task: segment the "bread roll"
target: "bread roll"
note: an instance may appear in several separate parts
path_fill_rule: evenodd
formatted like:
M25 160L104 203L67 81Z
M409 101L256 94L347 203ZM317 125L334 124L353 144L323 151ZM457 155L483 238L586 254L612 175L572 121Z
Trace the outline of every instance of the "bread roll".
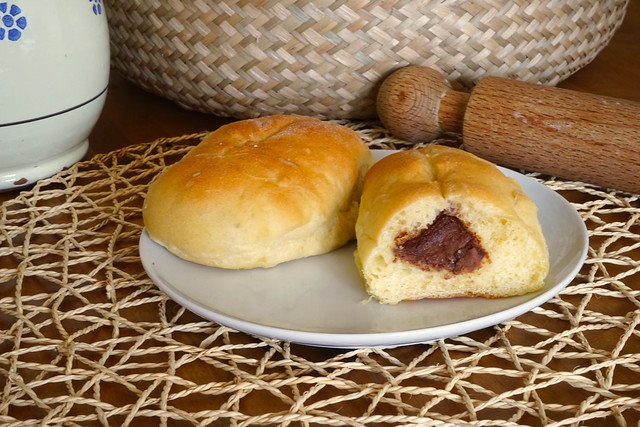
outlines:
M537 208L515 181L504 176L494 165L462 150L434 145L422 149L398 152L383 159L373 166L366 176L356 229L357 241L356 261L366 282L367 292L382 303L394 304L404 300L474 296L493 298L526 294L540 289L549 270L548 251L537 217Z
M161 173L150 186L143 208L144 225L150 237L177 256L200 264L230 269L245 269L257 267L270 267L292 259L325 253L343 245L355 237L355 226L364 174L374 161L369 149L355 132L340 125L306 117L279 115L235 122L220 128L209 135L181 160Z

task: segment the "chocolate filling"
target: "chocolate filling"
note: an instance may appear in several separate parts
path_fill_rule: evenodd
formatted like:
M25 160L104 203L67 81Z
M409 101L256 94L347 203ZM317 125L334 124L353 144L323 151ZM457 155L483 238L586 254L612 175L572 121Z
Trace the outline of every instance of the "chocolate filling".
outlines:
M396 246L394 250L396 257L405 262L413 264L424 270L447 270L455 274L471 272L478 268L486 254L477 237L455 216L442 211L426 229L422 230L416 235L410 236L405 233L398 235L395 240Z

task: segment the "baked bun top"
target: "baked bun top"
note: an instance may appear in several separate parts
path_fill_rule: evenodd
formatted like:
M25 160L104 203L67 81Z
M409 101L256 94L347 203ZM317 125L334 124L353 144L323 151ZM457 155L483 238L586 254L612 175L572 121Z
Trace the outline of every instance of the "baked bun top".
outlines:
M177 163L169 167L150 185L143 209L144 224L151 238L181 258L207 265L226 268L268 267L296 258L328 252L353 239L363 176L373 162L369 149L354 131L336 124L307 117L279 115L235 122L214 131Z
M443 210L452 207L459 208L469 203L481 204L490 208L489 212L497 216L517 219L526 228L531 228L533 234L540 243L544 243L537 217L537 208L531 199L526 196L516 181L507 177L493 164L466 151L441 145L432 145L420 149L401 151L381 160L370 170L365 179L365 185L372 190L365 193L366 205L377 207L366 212L374 224L373 229L379 229L394 215L406 206L425 197L438 200Z

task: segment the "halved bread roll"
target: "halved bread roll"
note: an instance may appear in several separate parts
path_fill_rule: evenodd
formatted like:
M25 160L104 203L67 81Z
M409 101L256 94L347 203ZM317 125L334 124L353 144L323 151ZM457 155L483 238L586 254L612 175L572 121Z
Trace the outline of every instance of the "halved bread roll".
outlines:
M537 208L514 180L506 177L492 164L462 150L433 144L425 148L395 153L381 160L370 169L366 176L356 228L357 243L356 262L365 280L367 292L382 303L394 304L404 300L474 296L494 298L525 294L541 289L549 269L548 251L537 216Z
M220 128L209 135L181 160L161 173L150 186L143 208L144 225L150 237L176 255L187 260L206 265L232 269L268 267L293 259L325 253L343 245L355 237L355 226L364 174L373 162L371 152L355 131L343 126L307 117L280 115L235 122Z

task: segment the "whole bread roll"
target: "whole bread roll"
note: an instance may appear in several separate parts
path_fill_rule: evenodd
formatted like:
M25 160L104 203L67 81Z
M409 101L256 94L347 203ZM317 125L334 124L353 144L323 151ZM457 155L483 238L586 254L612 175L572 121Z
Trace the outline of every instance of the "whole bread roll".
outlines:
M366 175L356 230L357 241L356 262L366 283L367 292L382 303L394 304L404 300L474 296L493 298L519 295L539 290L549 270L548 251L537 217L537 208L514 180L506 177L492 164L462 150L433 144L425 148L392 154L375 164Z
M278 115L236 122L226 125L211 133L182 159L162 172L150 185L143 207L143 221L149 236L178 257L205 265L231 269L245 269L257 267L270 267L293 259L325 253L343 245L355 237L355 225L364 175L373 162L371 152L355 131L337 124L300 116Z

